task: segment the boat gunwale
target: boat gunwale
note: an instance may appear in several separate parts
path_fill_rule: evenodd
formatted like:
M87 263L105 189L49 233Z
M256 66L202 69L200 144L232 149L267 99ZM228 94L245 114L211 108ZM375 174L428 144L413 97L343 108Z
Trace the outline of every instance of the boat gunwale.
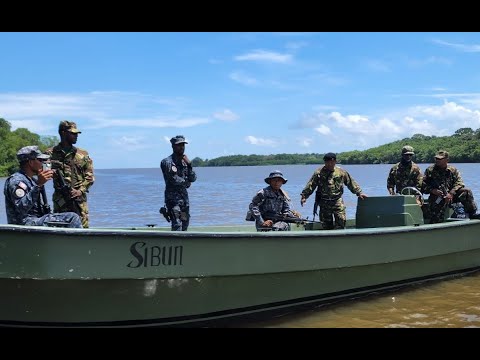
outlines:
M434 224L427 224L416 226L403 226L368 228L360 228L337 230L314 230L279 232L257 232L256 230L238 231L194 231L194 229L184 232L176 232L164 229L134 227L130 228L86 228L88 229L46 227L5 224L0 224L0 232L31 233L54 234L60 236L89 236L102 237L115 236L147 238L169 238L173 239L196 238L279 238L332 237L345 237L386 234L407 233L421 231L432 231L455 227L473 226L480 221L476 219L466 219L468 220L446 222ZM226 227L244 226L242 225L226 225ZM212 225L212 229L220 227ZM208 228L209 226L201 227L201 229Z

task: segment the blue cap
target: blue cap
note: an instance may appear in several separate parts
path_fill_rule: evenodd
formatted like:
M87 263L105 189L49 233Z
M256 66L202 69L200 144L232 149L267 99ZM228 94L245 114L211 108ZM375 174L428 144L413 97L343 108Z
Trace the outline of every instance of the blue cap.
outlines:
M50 158L50 156L42 153L38 148L38 146L28 146L21 148L16 154L18 161L22 162L23 161L37 159L43 159L45 160Z
M283 179L283 183L285 184L288 181L279 170L274 170L276 171L271 172L268 177L264 179L267 184L270 184L270 180L273 178L279 178Z

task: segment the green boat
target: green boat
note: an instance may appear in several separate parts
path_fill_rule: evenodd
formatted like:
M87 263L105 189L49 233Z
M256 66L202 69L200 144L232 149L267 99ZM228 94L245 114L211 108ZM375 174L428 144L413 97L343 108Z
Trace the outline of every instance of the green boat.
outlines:
M358 201L355 219L350 219L346 230L323 230L315 223L292 224L291 232L256 232L253 223L238 226L192 227L186 232L172 232L165 228L148 227L138 228L104 228L74 229L58 227L32 227L0 224L0 325L27 327L109 327L194 326L222 321L234 317L252 317L346 299L433 279L446 278L480 269L480 221L475 219L451 219L439 224L424 224L423 213L414 195L401 196L373 197Z

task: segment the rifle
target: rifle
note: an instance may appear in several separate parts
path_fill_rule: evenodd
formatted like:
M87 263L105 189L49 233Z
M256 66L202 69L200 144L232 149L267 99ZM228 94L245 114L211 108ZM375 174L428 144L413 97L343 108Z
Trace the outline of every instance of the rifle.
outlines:
M315 219L315 215L318 215L317 210L317 209L319 205L317 199L315 199L313 210L313 222Z
M438 196L435 202L437 205L447 196L448 192L448 191L445 186L446 185L441 185L437 187L442 193L442 195Z
M275 221L283 221L289 223L303 224L308 222L309 223L319 223L318 221L310 220L307 218L303 218L286 215L282 215L266 214L264 217L264 219Z
M69 200L74 210L77 214L81 214L81 209L79 205L80 199L78 198L73 198L71 197L71 193L72 187L67 184L66 183L62 173L60 170L59 166L60 162L52 160L52 168L56 170L55 171L54 176L56 176L60 184L60 192L63 194L64 198Z
M51 208L48 203L45 187L43 186L42 185L40 193L42 198L42 201L40 205L43 215L50 214L52 213Z

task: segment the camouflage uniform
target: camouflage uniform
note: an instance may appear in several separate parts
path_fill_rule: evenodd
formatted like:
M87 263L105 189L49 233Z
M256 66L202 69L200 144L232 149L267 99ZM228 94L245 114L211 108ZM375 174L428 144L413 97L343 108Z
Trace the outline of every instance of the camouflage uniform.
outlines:
M323 167L317 169L303 190L301 194L307 199L317 188L315 201L320 207L320 220L324 229L343 229L346 225L346 209L342 197L344 190L344 185L346 185L350 191L358 196L362 193L362 189L346 170L335 166L334 170L330 171ZM333 220L333 216L335 220L335 226Z
M93 166L93 162L87 151L73 146L68 150L63 149L60 144L52 148L47 149L45 153L51 155L52 164L52 168L61 173L67 185L71 186L71 188L80 190L83 194L76 200L72 200L71 198L67 198L61 190L62 187L58 176L54 176L54 191L53 196L54 212L74 212L81 216L83 228L89 228L89 214L87 200L87 194L90 188L93 184L95 180ZM78 207L73 203L75 201Z
M191 165L186 163L184 160L176 160L174 153L161 161L161 168L165 182L165 190L164 194L165 198L165 203L171 218L171 231L186 231L189 225L190 214L189 211L189 199L187 189L190 187L191 183L196 181L197 177Z
M474 200L473 194L471 190L464 187L464 183L460 173L456 168L450 165L443 169L435 165L430 165L425 171L423 178L422 192L426 194L430 194L428 200L428 206L430 214L430 223L437 223L444 222L446 204L444 199L430 193L432 189L438 189L444 192L444 194L451 192L451 193L456 192L453 195L452 203L460 202L463 204L465 211L471 217L477 212L477 206Z
M387 189L395 189L396 193L400 194L403 188L408 187L415 187L420 191L422 184L422 176L420 167L412 161L405 163L401 161L393 166L390 171L387 180Z
M44 226L48 222L63 222L68 223L67 227L82 228L80 217L76 214L71 212L48 214L44 214L42 207L41 193L41 189L33 178L29 178L23 171L19 171L7 178L4 186L5 204L8 224L12 224L34 226Z
M290 210L289 202L290 200L281 188L278 192L274 191L270 185L257 192L249 206L249 209L255 221L257 231L266 231L270 230L277 231L286 231L290 230L290 224L282 221L273 221L268 215L274 215L278 216L280 215L295 216ZM266 229L261 226L267 220L272 220L273 224L271 229Z

